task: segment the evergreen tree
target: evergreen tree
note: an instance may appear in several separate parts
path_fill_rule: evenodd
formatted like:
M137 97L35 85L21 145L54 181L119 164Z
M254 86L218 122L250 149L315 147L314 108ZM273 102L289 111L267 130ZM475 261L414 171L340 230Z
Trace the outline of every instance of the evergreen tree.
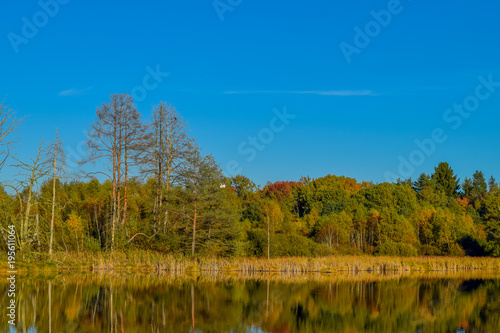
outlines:
M463 193L465 197L469 197L471 196L471 192L473 188L473 180L467 177L463 180L462 187Z
M419 177L413 184L413 188L416 192L420 192L426 187L434 187L434 185L435 185L431 175L428 175L424 173L422 173Z
M447 162L441 162L434 169L435 172L432 177L436 184L437 188L445 193L449 197L455 197L460 187L458 182L460 181L454 173L452 169Z
M495 178L492 176L491 176L488 182L489 192L491 192L495 189L498 189L499 188L497 183L496 182Z
M472 182L473 184L472 194L476 197L482 197L487 191L487 184L485 180L484 175L481 171L476 171L473 176Z
M486 226L487 238L489 245L489 249L492 255L498 257L500 256L500 191L496 191L486 196L482 203L481 213Z

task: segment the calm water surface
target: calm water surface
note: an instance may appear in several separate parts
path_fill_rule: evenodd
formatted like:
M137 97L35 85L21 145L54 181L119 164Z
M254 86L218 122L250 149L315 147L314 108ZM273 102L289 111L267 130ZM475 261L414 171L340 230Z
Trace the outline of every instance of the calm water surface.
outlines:
M18 332L68 333L73 332L233 332L443 332L500 332L500 278L489 275L420 275L403 277L366 275L360 276L305 276L286 278L274 276L262 276L250 278L202 277L184 278L156 275L117 275L77 274L64 276L20 278L17 282L17 300ZM8 302L6 279L2 279L0 286L3 310ZM2 312L0 332L16 332L8 328L6 316Z

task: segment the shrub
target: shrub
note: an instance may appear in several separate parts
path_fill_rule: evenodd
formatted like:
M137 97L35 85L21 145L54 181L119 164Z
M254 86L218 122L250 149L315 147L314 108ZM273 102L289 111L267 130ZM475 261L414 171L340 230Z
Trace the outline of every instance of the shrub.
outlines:
M380 255L399 256L417 256L418 252L416 248L410 244L398 242L395 242L390 240L381 244L377 249L376 254Z
M325 248L304 236L295 235L274 234L270 236L269 252L271 257L294 256L316 256L326 252ZM266 231L261 229L255 229L248 232L249 247L248 248L249 255L254 255L263 257L267 257L267 249L268 243Z
M462 257L460 256L465 256L465 252L457 243L453 243L449 246L448 253L451 256L457 256Z
M426 245L421 246L420 249L419 253L422 255L431 256L437 256L442 254L441 250L434 246L426 244Z
M90 236L85 238L84 245L85 250L88 251L95 253L100 251L101 250L101 246L100 245L99 240L93 237Z

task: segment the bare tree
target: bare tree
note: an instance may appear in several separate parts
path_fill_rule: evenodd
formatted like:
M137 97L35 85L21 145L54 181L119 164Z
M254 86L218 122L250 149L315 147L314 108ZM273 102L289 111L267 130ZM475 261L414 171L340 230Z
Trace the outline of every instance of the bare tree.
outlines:
M55 209L56 203L56 181L58 177L58 172L62 174L65 163L65 156L63 148L63 144L60 138L56 129L55 139L48 149L47 152L48 157L47 162L50 164L53 171L53 176L52 183L53 181L51 212L50 236L49 245L49 254L51 261L52 259L54 232Z
M80 163L94 162L98 160L103 160L111 164L110 172L92 172L88 174L100 173L109 178L112 184L112 190L111 197L112 201L111 210L111 250L114 250L115 236L115 230L122 215L122 224L126 219L126 204L125 202L123 211L121 207L122 199L126 202L127 197L127 184L129 175L130 161L133 154L131 150L137 149L136 143L141 141L140 136L142 124L140 120L141 116L137 111L132 97L127 94L115 94L110 96L110 102L102 104L96 111L96 118L90 129L88 134L89 138L87 142L88 152L88 156ZM122 185L124 186L124 193L122 198Z
M123 186L124 192L123 199L124 203L123 208L122 226L126 223L127 217L129 172L131 168L136 167L139 160L139 157L143 150L146 142L146 136L145 127L141 120L141 116L135 108L131 108L125 115L123 126L123 169L124 177Z
M194 140L188 136L188 126L174 107L164 102L159 102L161 103L153 107L153 121L148 125L147 144L143 147L145 148L140 158L141 162L141 171L144 176L149 177L154 177L156 181L156 188L154 208L155 224L155 229L160 227L161 221L163 217L163 232L166 232L169 216L169 210L165 198L168 194L172 185L178 182L181 169L186 160L189 153L193 150L194 144Z
M26 246L31 242L32 238L30 238L30 230L33 230L31 223L30 216L31 210L36 200L36 188L41 179L47 175L50 171L45 160L43 158L44 149L42 141L39 146L37 155L27 163L15 158L14 159L19 163L13 166L20 170L20 175L24 176L26 179L18 181L17 186L9 186L15 190L15 191L19 200L21 209L20 215L20 225L19 246L21 250L24 250Z
M12 135L16 128L22 120L22 118L20 119L16 118L14 111L4 104L4 100L0 102L0 171L5 163L9 155L12 144L17 141Z

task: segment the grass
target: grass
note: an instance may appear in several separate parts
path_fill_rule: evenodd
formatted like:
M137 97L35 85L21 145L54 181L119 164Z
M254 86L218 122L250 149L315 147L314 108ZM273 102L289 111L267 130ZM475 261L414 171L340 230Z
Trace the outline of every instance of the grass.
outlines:
M52 263L46 255L31 254L17 264L18 272L31 271L95 271L102 272L106 271L161 272L188 272L192 275L202 272L207 273L237 272L244 274L266 273L277 272L287 274L317 273L330 274L338 272L370 272L378 274L386 274L392 272L418 272L441 271L451 272L470 271L500 271L500 258L448 257L380 257L364 255L360 256L332 256L315 258L299 257L277 258L268 260L264 258L194 258L162 254L157 252L143 251L117 251L110 253L55 253ZM7 262L0 262L1 272L7 272Z
M337 272L371 272L379 274L386 274L390 272L414 272L445 271L449 272L485 270L492 271L500 271L500 259L494 258L448 257L378 257L366 255L360 256L332 256L316 258L296 257L270 259L260 258L194 258L162 254L158 252L136 250L136 251L121 251L98 253L56 253L52 261L44 254L32 253L26 256L24 260L17 263L17 268L21 273L25 271L96 271L100 272L107 271L161 272L165 271L182 272L189 272L190 275L205 272L215 273L220 272L238 272L244 274L250 274L276 272L287 274L318 273L329 274ZM7 271L7 262L1 262L2 272Z

